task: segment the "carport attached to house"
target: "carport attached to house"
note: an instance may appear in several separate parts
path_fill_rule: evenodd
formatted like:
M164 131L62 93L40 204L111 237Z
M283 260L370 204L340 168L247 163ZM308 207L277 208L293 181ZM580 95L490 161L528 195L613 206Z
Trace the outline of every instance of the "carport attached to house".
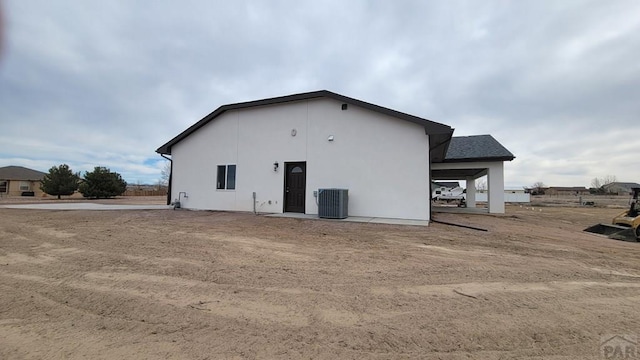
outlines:
M451 141L444 160L439 163L433 163L431 167L431 176L434 181L441 180L466 180L467 207L476 208L476 194L475 181L486 175L488 184L488 213L504 213L505 209L504 202L504 161L512 161L516 157L490 135L479 135L476 136L452 137Z

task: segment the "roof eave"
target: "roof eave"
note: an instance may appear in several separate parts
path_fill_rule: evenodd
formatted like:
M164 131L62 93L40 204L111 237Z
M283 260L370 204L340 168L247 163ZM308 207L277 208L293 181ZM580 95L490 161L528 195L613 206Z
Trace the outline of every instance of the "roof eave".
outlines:
M502 162L507 161L511 161L515 159L515 156L511 157L496 157L474 158L470 158L450 159L446 159L442 162L447 163L451 163L472 162L480 162L484 161L489 162L496 162L500 161Z
M440 163L444 161L454 132L454 128L449 128L449 132L439 133L429 133L427 128L425 126L425 133L429 136L430 146L430 162L435 163Z

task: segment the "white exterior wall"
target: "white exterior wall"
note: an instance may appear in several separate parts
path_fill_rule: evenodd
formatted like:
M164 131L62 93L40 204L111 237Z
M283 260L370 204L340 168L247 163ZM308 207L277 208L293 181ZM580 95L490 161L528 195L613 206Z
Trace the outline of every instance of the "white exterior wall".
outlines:
M229 111L221 115L172 147L173 170L172 187L172 199L178 199L178 192L186 192L188 197L181 200L183 207L193 209L253 211L252 193L256 192L256 208L257 212L283 213L285 162L306 161L306 214L317 214L317 207L313 192L321 188L349 188L349 215L429 220L429 140L422 126L375 112L349 104L348 110L341 110L341 102L331 99L321 98L309 100ZM216 190L217 165L237 164L236 190ZM279 162L279 169L274 173L273 162ZM329 135L334 135L334 142L327 141ZM297 136L291 135L294 128Z

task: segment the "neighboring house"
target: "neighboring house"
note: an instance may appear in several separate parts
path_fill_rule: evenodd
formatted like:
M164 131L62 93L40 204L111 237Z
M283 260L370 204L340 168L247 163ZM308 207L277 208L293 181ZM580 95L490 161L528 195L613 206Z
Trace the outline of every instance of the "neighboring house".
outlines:
M553 195L557 196L564 195L589 195L590 191L586 188L577 186L578 187L549 187L544 190L544 195Z
M332 188L348 189L348 215L358 216L430 220L431 164L444 163L452 139L453 129L449 126L327 91L317 91L287 96L221 106L156 150L161 155L171 155L170 200L179 200L182 208L277 213L290 212L318 214L317 196L319 189ZM502 185L503 174L494 171L494 189ZM496 201L495 213L500 209Z
M640 184L636 183L626 182L613 182L603 186L606 193L621 195L630 195L632 188L640 188Z
M40 189L40 182L46 174L42 172L18 166L7 166L5 167L0 167L0 196L19 196L23 195L36 196L41 196L44 194Z

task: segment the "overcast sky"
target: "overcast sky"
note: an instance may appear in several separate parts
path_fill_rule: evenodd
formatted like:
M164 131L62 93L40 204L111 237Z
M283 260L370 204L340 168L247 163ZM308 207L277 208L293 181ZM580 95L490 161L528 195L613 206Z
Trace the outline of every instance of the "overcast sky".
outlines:
M0 166L21 165L46 172L52 166L67 162L75 171L86 171L102 165L118 172L130 183L157 183L164 160L154 150L220 105L324 89L455 127L455 135L491 134L517 157L505 166L505 184L514 188L540 181L553 186L590 186L592 178L615 174L618 180L640 183L640 1L554 1L380 1L268 1L6 0L1 3L4 13L3 49L0 60Z

